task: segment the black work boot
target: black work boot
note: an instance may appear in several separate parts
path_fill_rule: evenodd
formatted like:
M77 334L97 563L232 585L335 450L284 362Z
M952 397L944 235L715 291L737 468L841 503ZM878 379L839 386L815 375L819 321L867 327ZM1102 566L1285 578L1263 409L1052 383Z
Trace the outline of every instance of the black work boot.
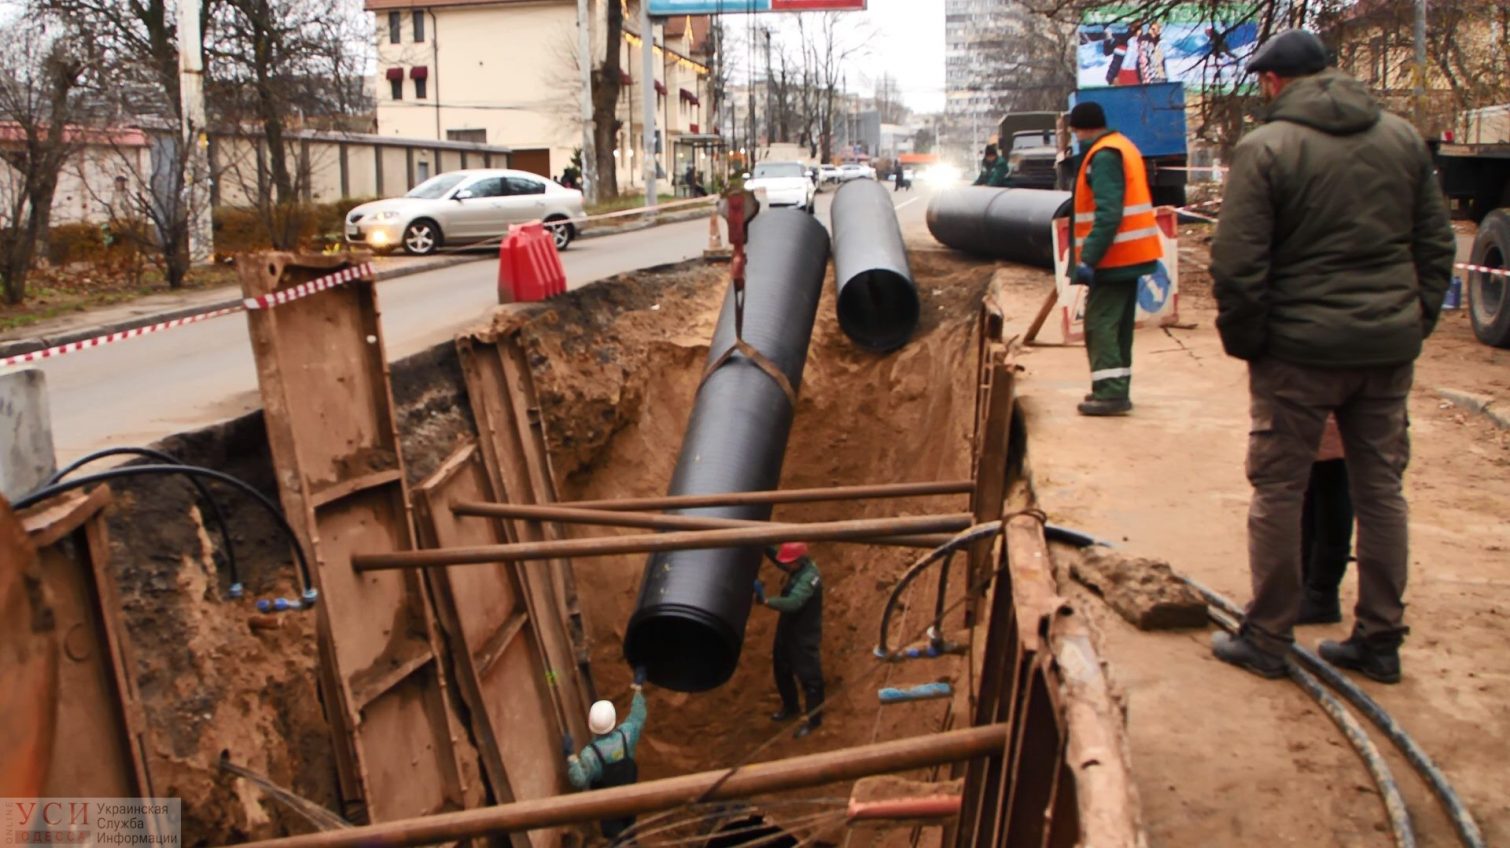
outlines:
M1342 619L1339 600L1336 594L1305 589L1296 623L1298 625L1326 624L1339 623Z
M1081 403L1076 407L1080 414L1088 416L1118 416L1127 414L1132 410L1133 406L1130 400L1125 398L1111 399L1096 399L1092 398Z
M799 711L795 708L790 708L784 706L770 716L771 721L776 722L781 722L786 721L798 715Z
M1324 660L1335 666L1356 671L1377 682L1388 684L1398 683L1402 677L1398 641L1394 639L1366 639L1355 633L1342 643L1324 639L1318 646L1318 652Z
M1213 636L1212 647L1213 654L1220 660L1247 670L1262 677L1274 679L1286 676L1287 672L1284 658L1262 650L1245 637L1241 635L1234 636L1220 631Z

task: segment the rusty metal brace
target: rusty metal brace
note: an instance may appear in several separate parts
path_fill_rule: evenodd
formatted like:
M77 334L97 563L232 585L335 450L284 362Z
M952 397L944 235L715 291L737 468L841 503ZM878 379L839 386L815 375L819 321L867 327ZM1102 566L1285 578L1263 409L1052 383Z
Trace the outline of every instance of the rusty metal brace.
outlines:
M715 372L734 357L736 353L741 354L776 383L795 410L797 403L797 392L787 377L778 366L761 352L743 340L742 335L746 288L745 270L747 261L745 249L749 224L760 210L759 202L751 192L739 189L728 191L718 205L727 220L732 251L731 275L734 297L734 344L709 365L700 380L699 387Z

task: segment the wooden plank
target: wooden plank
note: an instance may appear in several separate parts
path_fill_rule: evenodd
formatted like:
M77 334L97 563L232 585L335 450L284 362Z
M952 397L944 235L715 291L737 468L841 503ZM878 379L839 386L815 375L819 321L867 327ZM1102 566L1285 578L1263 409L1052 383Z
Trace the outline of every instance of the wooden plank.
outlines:
M516 565L501 563L489 566L427 570L439 619L449 638L451 658L459 689L467 705L483 769L498 803L555 795L568 791L564 764L555 743L562 733L546 672L546 664L522 590ZM494 490L478 446L470 444L457 449L416 491L416 515L427 548L498 543L505 538L500 522L491 519L455 516L449 504L461 500L493 497ZM513 845L553 848L562 842L559 830L543 830L510 835Z
M448 690L438 631L421 574L358 575L349 567L352 554L413 550L415 543L374 281L358 280L272 308L247 312L269 441L284 509L309 557L321 601L316 608L325 704L342 743L336 745L338 768L350 819L376 821L478 805L485 799L481 782L467 777L477 765ZM245 295L255 297L292 287L345 267L345 259L272 253L251 257L238 264Z
M5 684L0 690L0 725L6 732L5 756L0 759L0 797L34 798L44 795L43 787L54 744L58 706L59 640L54 617L42 590L44 580L36 549L21 522L4 499L0 497L0 647L0 678Z

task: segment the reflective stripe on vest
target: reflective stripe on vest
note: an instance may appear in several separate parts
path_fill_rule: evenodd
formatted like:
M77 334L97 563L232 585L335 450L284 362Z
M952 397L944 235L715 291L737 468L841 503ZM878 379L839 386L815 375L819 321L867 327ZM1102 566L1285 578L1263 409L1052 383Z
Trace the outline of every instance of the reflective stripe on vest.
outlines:
M1145 167L1141 154L1132 142L1119 133L1113 132L1103 136L1092 145L1083 158L1077 177L1074 198L1075 265L1079 263L1080 247L1093 228L1096 212L1094 195L1088 179L1090 161L1098 151L1109 148L1121 153L1125 185L1122 218L1111 244L1097 268L1114 268L1141 264L1162 258L1163 248L1157 224Z

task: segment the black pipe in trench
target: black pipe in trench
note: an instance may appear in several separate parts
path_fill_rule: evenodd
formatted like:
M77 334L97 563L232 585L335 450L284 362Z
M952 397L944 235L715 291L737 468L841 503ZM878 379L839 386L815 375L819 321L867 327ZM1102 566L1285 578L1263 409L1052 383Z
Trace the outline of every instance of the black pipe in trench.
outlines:
M927 224L934 237L947 246L970 253L1052 269L1054 263L1052 226L1055 218L1068 216L1071 211L1071 193L1036 189L1013 189L970 186L948 190L934 196L927 211Z
M729 680L738 662L762 553L759 547L664 552L649 557L636 607L625 632L624 651L630 665L644 666L650 683L676 691L695 692L714 688ZM677 495L777 489L794 411L778 383L738 353L705 380L697 392L668 494ZM829 254L827 232L812 216L795 210L766 209L750 224L743 339L778 366L796 390L800 385ZM681 509L676 514L769 521L771 504ZM726 297L710 349L709 365L734 344L732 287Z
M920 303L890 191L874 180L856 180L843 184L834 197L831 209L838 323L849 338L863 347L883 352L902 347L911 337L919 322Z

